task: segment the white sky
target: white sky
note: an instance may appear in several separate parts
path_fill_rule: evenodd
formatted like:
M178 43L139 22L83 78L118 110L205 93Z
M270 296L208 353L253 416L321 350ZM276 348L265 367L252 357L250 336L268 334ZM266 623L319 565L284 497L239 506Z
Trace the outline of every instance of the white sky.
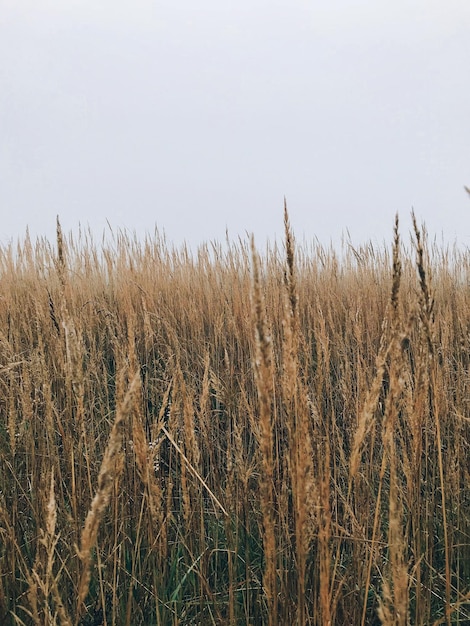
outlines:
M54 236L56 213L65 230L77 231L79 222L100 235L109 223L143 234L157 227L174 243L225 239L226 228L231 239L253 232L258 240L282 238L282 207L285 194L296 238L337 242L347 228L354 243L391 241L394 215L398 210L406 236L412 206L433 237L470 246L470 199L462 187L470 184L470 1L457 0L179 0L0 0L0 242L22 237L28 224L32 235Z

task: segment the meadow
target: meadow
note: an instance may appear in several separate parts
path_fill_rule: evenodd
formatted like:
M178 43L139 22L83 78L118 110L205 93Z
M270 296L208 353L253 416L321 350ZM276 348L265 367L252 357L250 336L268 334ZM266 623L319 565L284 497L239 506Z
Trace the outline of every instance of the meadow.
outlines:
M398 221L392 226L389 247L344 245L340 253L316 243L297 245L285 210L285 241L258 251L253 240L207 244L195 252L171 247L158 233L141 241L122 231L97 244L88 232L65 236L58 221L56 242L24 240L0 247L0 625L116 626L241 625L252 626L470 624L470 257L467 251L442 248L427 240L425 229L414 221L414 231L401 240Z

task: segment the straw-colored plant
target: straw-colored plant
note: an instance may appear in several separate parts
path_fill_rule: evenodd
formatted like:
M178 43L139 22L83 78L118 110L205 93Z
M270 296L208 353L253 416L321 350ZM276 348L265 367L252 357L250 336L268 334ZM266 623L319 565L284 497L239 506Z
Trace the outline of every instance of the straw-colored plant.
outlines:
M89 232L66 236L57 222L57 243L25 240L0 247L0 625L97 626L251 625L458 624L470 623L470 515L468 449L470 438L470 324L469 257L467 251L430 246L424 229L415 222L411 247L404 245L396 222L391 249L344 242L342 250L296 243L285 206L285 245L270 245L262 253L248 242L204 245L197 251L172 249L158 234L141 241L119 231L97 246Z

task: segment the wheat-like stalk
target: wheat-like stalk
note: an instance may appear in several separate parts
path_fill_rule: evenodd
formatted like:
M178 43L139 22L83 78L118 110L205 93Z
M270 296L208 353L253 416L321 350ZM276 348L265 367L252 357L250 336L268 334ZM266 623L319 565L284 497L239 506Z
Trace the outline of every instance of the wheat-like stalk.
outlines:
M254 366L259 407L258 433L261 461L260 495L264 534L263 539L265 562L265 570L263 582L268 606L268 620L269 626L277 626L277 584L276 563L277 553L274 502L273 415L272 403L273 383L273 360L271 339L268 330L262 288L258 255L252 238L251 244L252 248L253 285L252 299L254 312L255 338L255 357Z
M122 442L125 423L131 413L135 400L135 396L140 384L140 377L137 372L133 378L121 405L117 409L115 420L112 428L99 472L97 489L86 518L82 532L79 553L79 557L82 563L82 570L78 590L78 597L77 624L82 611L83 604L87 596L91 575L91 552L96 543L100 522L109 503L112 491L119 481L123 466L123 457Z

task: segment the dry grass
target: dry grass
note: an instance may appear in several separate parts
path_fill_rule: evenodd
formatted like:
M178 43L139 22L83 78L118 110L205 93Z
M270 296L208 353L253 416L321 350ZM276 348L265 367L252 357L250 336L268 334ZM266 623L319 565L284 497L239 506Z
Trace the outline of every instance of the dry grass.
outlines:
M470 358L469 254L428 246L425 231L415 223L411 250L401 244L397 220L391 250L345 245L341 255L317 245L298 248L285 210L285 248L274 246L260 255L253 244L204 245L196 254L170 248L159 236L140 242L120 232L98 247L88 233L65 237L58 222L56 245L28 239L0 250L0 625L115 626L209 624L233 625L470 624L469 374Z

